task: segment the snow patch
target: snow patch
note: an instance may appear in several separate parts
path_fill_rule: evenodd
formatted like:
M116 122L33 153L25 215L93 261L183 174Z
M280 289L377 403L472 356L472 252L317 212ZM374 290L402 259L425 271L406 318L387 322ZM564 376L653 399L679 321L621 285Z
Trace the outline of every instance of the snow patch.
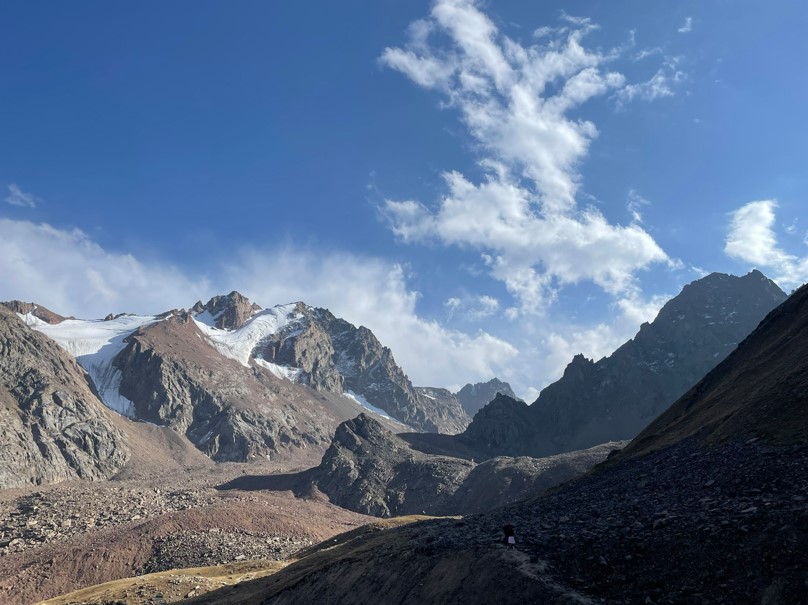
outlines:
M209 310L205 310L204 312L194 315L193 318L197 323L201 323L211 328L215 328L215 322L217 318L212 315Z
M146 316L126 315L112 320L65 320L58 324L52 325L37 319L37 322L30 322L26 317L22 318L28 325L52 339L75 358L89 375L104 404L117 412L133 418L135 414L133 402L119 394L121 372L111 364L114 359L127 344L123 340L138 328L160 321L156 316Z
M44 321L34 315L33 311L26 314L17 313L18 317L28 326L34 328L38 326L45 325L50 325Z
M259 366L268 370L279 379L287 379L293 382L297 382L303 369L275 364L264 359L256 357L254 360Z
M278 332L287 326L303 319L303 315L295 311L296 303L280 305L260 312L252 317L240 327L234 330L224 330L218 329L204 322L207 318L199 319L203 314L192 319L216 350L224 356L237 361L246 367L249 367L249 360L257 344L262 340Z
M385 411L372 405L361 395L357 394L350 390L343 392L344 396L354 401L363 408L394 423L406 428L412 428L407 425L392 417Z

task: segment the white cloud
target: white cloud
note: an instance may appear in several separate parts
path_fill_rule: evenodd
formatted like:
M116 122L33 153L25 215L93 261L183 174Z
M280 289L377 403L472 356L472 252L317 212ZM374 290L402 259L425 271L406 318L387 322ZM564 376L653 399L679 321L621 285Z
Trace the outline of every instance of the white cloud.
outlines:
M34 208L40 200L37 197L30 193L25 192L19 188L16 184L13 183L8 186L9 195L4 198L5 202L11 205L22 207Z
M459 298L455 297L451 297L444 302L444 306L453 311L462 306L462 302Z
M686 17L684 24L677 30L680 33L688 33L692 31L692 21L693 23L692 17Z
M618 107L622 108L634 100L653 101L661 98L673 96L675 87L685 80L686 74L678 68L679 59L675 57L668 57L663 64L647 81L627 85L616 92Z
M471 296L467 295L462 298L458 297L451 297L444 302L444 307L448 309L450 318L458 315L465 319L472 321L479 321L496 315L500 308L499 300L494 297L487 295L481 295Z
M658 47L654 47L641 50L633 56L632 60L637 62L652 56L664 54L662 48Z
M775 211L778 205L775 199L749 202L732 213L727 237L725 243L725 251L729 256L752 264L760 268L773 271L773 280L786 289L796 287L808 281L808 257L801 257L788 253L779 247L776 235L773 228L775 224Z
M503 282L519 303L505 312L508 317L541 312L553 298L556 287L589 279L615 295L630 289L636 271L658 262L670 262L665 253L636 221L627 226L610 224L597 209L580 207L576 201L580 179L578 169L598 131L593 122L568 116L569 112L596 97L627 89L623 75L606 69L614 54L585 49L581 39L595 27L588 19L561 14L567 25L554 30L543 28L533 33L543 44L525 47L501 34L473 0L437 0L428 19L419 21L418 32L403 48L385 48L380 63L404 74L417 84L441 93L449 107L456 109L483 154L479 163L485 177L477 184L456 170L443 173L446 191L435 210L418 201L386 200L382 209L397 237L409 243L428 241L476 249L485 255L490 274ZM452 41L448 47L439 47L430 42L438 33ZM627 97L664 94L638 90Z
M106 251L79 229L65 230L46 225L0 218L0 293L3 300L14 299L37 302L61 314L96 317L102 317L111 312L157 313L181 306L190 306L195 300L189 302L189 298L206 296L212 289L205 279L191 280L173 266L148 264L138 260L131 255Z

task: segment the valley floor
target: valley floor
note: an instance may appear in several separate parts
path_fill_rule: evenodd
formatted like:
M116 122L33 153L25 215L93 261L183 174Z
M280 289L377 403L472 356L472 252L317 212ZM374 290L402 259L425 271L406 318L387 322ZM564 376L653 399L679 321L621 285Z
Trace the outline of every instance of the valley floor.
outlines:
M266 566L267 562L283 560L302 548L374 520L334 506L323 500L295 498L291 492L244 492L237 490L219 490L215 487L253 472L268 474L299 470L286 464L227 464L173 471L166 474L93 483L79 481L26 489L0 490L0 602L7 605L25 605L98 584L145 573L226 564Z

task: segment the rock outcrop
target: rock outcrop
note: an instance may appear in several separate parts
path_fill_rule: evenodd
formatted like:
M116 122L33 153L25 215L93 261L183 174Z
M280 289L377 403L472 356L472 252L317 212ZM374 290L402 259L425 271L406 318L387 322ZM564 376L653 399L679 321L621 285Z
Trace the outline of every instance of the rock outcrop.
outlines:
M142 327L126 339L127 345L114 360L114 365L121 372L120 393L134 404L136 418L171 427L186 436L202 451L216 461L244 461L267 456L293 457L296 450L323 447L328 443L334 427L342 418L324 402L302 387L279 379L261 368L244 366L221 355L208 344L189 315L184 314Z
M340 425L331 444L318 467L304 473L300 479L315 486L335 504L353 511L383 517L414 514L457 515L487 511L524 498L536 496L551 487L582 474L607 458L609 453L623 445L617 443L600 446L586 451L570 453L543 459L524 458L497 458L478 465L471 461L445 456L426 454L411 449L406 442L367 416L361 415ZM298 491L307 492L298 484Z
M110 413L92 390L86 374L70 356L49 339L25 325L18 315L0 304L0 487L4 488L56 482L78 478L92 480L107 479L121 469L130 457L124 435L113 424Z
M49 324L57 324L65 320L66 318L53 312L42 306L32 302L23 302L16 300L11 301L0 302L1 305L20 315L25 316L33 317Z
M543 456L586 448L606 441L632 438L733 350L786 295L770 280L756 270L742 278L715 273L687 285L680 294L665 304L653 322L643 324L636 336L607 357L595 362L578 354L567 367L561 379L545 388L531 406L519 405L509 399L497 399L479 412L460 439L488 455L520 455Z
M204 306L200 300L191 308L191 312L210 321L212 325L219 329L230 330L240 327L250 318L261 310L260 306L252 302L236 290L227 295L219 295L212 297Z
M431 514L445 509L454 492L473 468L473 463L455 458L428 455L413 451L404 442L367 416L363 414L340 425L319 466L314 471L314 483L332 502L350 510L381 517L427 512Z

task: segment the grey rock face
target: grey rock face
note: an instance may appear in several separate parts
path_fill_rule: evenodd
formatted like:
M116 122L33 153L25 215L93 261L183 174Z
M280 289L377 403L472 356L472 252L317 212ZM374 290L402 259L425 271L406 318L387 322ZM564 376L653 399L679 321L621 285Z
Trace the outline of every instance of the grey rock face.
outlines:
M123 434L110 422L110 413L91 390L86 375L72 358L46 337L28 328L13 312L0 304L0 488L57 482L77 478L93 480L107 479L122 467L130 457Z
M302 369L302 382L315 389L340 394L348 390L361 396L370 404L385 411L391 416L417 430L450 433L460 432L468 423L468 417L455 400L436 400L417 392L403 370L397 365L390 349L382 345L369 329L362 326L356 327L344 320L336 317L326 309L312 308L299 302L297 309L304 317L302 321L291 324L261 344L255 352L269 362Z
M467 384L459 391L456 393L456 397L467 414L472 417L481 409L495 398L498 394L502 394L514 399L518 399L508 383L501 381L496 377L484 383Z
M481 410L463 435L462 440L492 455L521 455L542 456L589 447L606 441L632 438L725 357L755 328L765 315L784 300L787 296L773 283L756 270L742 278L715 273L689 284L662 308L654 322L642 325L638 334L608 357L595 362L578 355L569 364L560 380L544 389L537 400L529 407L491 405Z
M474 465L467 461L448 457L430 456L413 451L401 440L366 415L362 414L355 419L341 424L337 429L332 443L315 472L317 486L334 503L354 511L383 517L425 512L433 513L443 508Z
M335 420L326 408L298 385L284 384L258 368L248 368L220 355L204 341L188 314L178 316L141 328L127 339L127 346L115 359L115 365L122 373L120 393L134 403L137 417L157 424L169 426L186 435L202 451L216 461L245 461L268 455L289 455L292 450L328 444Z
M199 301L192 307L191 312L198 313L209 312L214 321L215 328L224 329L234 329L239 327L257 312L261 310L260 306L252 302L236 290L225 296L221 295L214 296L204 305Z

